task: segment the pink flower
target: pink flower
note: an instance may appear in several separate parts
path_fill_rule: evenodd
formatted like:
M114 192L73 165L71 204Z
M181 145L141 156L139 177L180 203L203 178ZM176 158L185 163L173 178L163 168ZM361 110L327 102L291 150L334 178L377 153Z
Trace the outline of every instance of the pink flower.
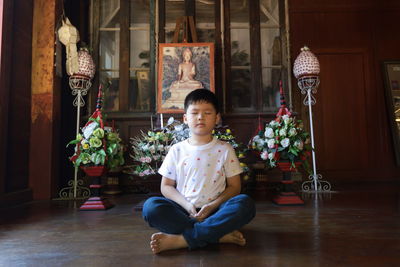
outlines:
M267 151L263 151L260 156L263 160L267 160L268 158L268 152Z

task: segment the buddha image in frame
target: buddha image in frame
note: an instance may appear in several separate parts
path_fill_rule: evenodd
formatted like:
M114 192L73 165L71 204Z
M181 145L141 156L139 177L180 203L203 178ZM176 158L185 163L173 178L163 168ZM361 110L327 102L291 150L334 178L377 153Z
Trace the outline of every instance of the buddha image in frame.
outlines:
M210 59L213 57L213 49L211 49L211 44L195 46L197 45L190 46L187 44L175 44L175 46L166 46L169 44L165 44L165 46L160 45L162 60L162 82L159 81L159 87L161 84L161 100L159 103L161 106L161 112L181 112L184 108L184 100L187 94L196 89L203 88L214 91L213 84L213 67Z

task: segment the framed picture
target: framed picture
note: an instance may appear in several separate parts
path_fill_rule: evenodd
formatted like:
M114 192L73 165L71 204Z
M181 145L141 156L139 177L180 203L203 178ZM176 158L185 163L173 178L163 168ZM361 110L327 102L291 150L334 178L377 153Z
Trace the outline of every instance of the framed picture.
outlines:
M396 61L387 61L383 62L383 74L385 82L385 90L386 104L389 117L392 134L395 155L396 161L397 166L400 166L400 60Z
M159 63L158 76L157 113L184 113L184 100L187 94L196 89L204 88L215 92L214 83L214 43L166 43L159 44L158 65Z

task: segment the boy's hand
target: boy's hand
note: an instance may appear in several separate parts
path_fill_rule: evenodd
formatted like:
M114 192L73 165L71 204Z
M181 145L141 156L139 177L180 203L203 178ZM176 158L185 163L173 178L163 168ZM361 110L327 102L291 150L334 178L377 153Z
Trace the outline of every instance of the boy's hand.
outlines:
M197 214L195 214L194 218L201 222L202 221L203 221L212 214L216 207L213 205L209 203L209 204L204 205Z
M190 217L195 217L196 213L196 209L194 205L192 203L188 202L187 202L184 208L185 208L185 210L189 213Z

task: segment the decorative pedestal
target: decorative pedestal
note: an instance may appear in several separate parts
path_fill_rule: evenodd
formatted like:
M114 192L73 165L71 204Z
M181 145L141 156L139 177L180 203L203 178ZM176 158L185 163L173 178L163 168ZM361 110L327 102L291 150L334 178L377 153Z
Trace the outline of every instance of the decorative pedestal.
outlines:
M92 183L89 187L91 192L91 196L80 208L80 210L84 211L105 210L115 206L112 204L106 199L101 196L100 195L100 191L102 187L101 182L101 175L102 175L106 172L106 168L103 166L95 166L91 167L84 167L82 168L88 176L93 177Z
M304 201L294 192L292 186L294 182L292 181L291 176L292 172L293 172L300 166L301 162L296 162L295 164L296 168L292 168L291 163L289 162L278 162L278 167L282 170L283 174L282 180L281 182L283 186L283 189L281 193L273 199L273 202L278 205L304 205Z

